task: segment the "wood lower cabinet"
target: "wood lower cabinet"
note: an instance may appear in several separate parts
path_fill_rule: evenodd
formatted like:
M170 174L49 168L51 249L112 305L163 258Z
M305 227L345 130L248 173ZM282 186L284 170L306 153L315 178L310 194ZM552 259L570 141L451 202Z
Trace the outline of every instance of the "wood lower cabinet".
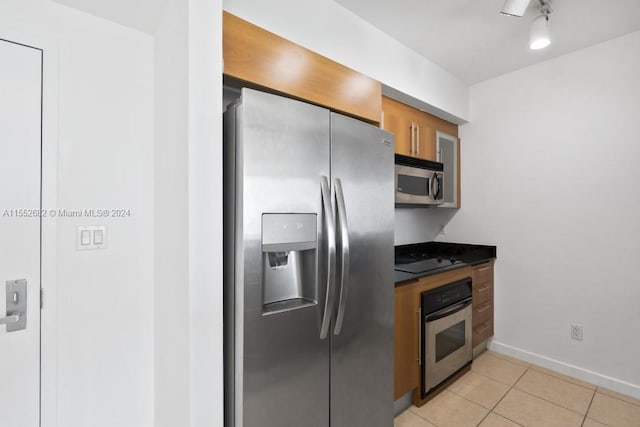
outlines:
M494 327L494 314L493 295L494 283L493 268L494 260L472 267L473 306L472 323L472 344L474 348L493 335Z
M395 292L394 355L394 400L419 386L420 381L419 364L419 354L418 335L420 331L419 295L415 295L417 283L396 287Z
M435 161L437 160L436 149L436 132L442 132L457 138L459 126L387 97L382 96L382 108L381 127L395 135L395 153Z
M471 267L463 267L458 269L426 277L410 283L396 286L395 290L394 341L394 399L398 399L407 393L418 389L420 385L421 360L419 360L421 320L420 307L421 293L468 277L472 276ZM414 392L414 401L418 395Z

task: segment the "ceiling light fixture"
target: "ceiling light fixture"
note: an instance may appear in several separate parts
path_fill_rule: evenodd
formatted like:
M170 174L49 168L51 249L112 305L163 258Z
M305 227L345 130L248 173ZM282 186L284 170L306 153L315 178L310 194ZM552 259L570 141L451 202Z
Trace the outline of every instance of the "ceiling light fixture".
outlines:
M506 0L504 5L501 11L501 14L511 16L522 17L525 13L528 6L531 0Z
M547 0L541 0L540 2L542 5L540 9L541 15L535 18L532 24L530 32L530 49L535 50L541 49L546 47L551 43L549 15L552 11Z

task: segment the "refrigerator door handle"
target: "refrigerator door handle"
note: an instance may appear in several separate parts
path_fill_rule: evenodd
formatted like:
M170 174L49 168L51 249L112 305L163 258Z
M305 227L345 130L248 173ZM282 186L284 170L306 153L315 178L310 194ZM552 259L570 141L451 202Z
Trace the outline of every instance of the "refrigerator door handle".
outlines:
M328 180L326 176L321 176L321 188L322 202L327 233L327 278L325 304L323 314L320 331L320 339L324 339L327 337L334 305L335 270L336 256L336 233L332 206Z
M340 335L344 319L349 281L349 254L350 252L348 228L346 214L346 210L343 191L340 179L335 179L335 191L337 212L341 242L341 267L339 299L337 314L334 331L334 335Z

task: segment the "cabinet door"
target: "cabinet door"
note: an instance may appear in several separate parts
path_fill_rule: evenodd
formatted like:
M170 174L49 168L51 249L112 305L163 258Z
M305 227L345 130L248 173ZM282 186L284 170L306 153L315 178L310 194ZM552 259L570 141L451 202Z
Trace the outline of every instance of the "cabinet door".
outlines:
M395 153L413 157L413 150L412 135L413 129L411 120L408 114L408 107L398 102L382 96L382 106L383 114L381 124L383 129L394 134L395 138Z
M444 167L444 183L443 181L444 192L443 196L444 202L438 207L455 208L460 208L460 195L459 142L457 137L441 132L436 132L436 143L437 161L443 163Z
M420 294L416 285L404 285L395 289L395 312L394 335L394 376L395 380L394 389L394 400L399 398L420 385L420 349L419 345L420 323Z
M415 131L414 138L414 157L435 161L436 159L436 153L435 130L431 119L428 114L415 109L412 116Z
M420 330L419 293L416 285L406 285L395 288L395 310L394 333L394 399L397 399L419 386L420 379L419 362L419 336Z

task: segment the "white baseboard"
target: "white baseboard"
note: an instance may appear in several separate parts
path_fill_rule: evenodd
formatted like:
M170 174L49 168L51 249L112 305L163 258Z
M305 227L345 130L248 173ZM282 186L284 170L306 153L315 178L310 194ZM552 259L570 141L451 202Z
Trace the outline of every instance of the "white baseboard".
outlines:
M621 393L635 398L640 399L640 386L601 374L547 357L492 340L487 347L492 351L514 357L522 360L560 373L569 376Z

